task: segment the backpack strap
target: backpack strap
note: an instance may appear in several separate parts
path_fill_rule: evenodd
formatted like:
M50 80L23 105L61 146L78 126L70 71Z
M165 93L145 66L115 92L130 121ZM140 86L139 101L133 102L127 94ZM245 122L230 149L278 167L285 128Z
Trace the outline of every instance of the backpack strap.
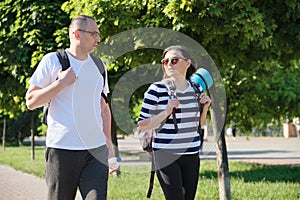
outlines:
M189 79L189 81L195 92L196 97L199 107L200 112L201 114L203 110L203 106L205 105L201 104L200 103L200 97L201 93L202 93L204 92L200 91L199 86L193 82L192 83Z
M56 54L62 66L62 71L63 71L67 70L70 66L70 62L66 52L65 50L59 50L61 51L57 51Z
M167 87L169 96L171 99L176 98L176 87L174 81L171 79L164 79L163 82L165 85ZM176 116L175 109L175 107L172 112L172 116L174 124L174 128L176 132L178 132L178 128Z
M100 72L103 77L104 81L104 85L106 81L106 77L105 68L102 61L97 56L91 55L90 55L93 60L97 66Z
M203 111L203 106L205 105L201 104L200 103L200 96L202 92L201 90L200 92L199 86L193 82L192 83L189 79L189 81L195 92L196 98L198 103L200 114L200 116ZM201 140L200 148L200 150L203 144L204 132L205 131L202 131L201 125L199 120L198 131L198 132L200 136L200 142Z
M65 50L59 50L61 51L57 51L56 54L62 66L62 71L64 71L70 67L70 63L69 59ZM104 66L102 61L97 57L93 55L91 55L92 58L94 62L98 68L98 69L103 77L104 81L104 86L106 82L106 75Z
M70 65L69 59L66 52L64 51L66 50L60 50L56 52L56 54L62 67L62 71L68 70L67 69L71 66ZM47 120L48 112L50 105L51 99L43 108L43 112L42 123L46 125L47 125ZM58 80L58 77L57 78Z
M151 160L151 171L150 175L149 186L147 194L147 196L145 197L150 198L152 193L154 184L155 173L155 169L154 156L152 151Z
M70 66L70 62L67 54L65 50L60 50L56 52L56 54L58 58L62 68L62 72L63 71L67 70ZM91 56L93 60L97 66L100 72L103 77L104 81L104 86L106 81L105 82L106 75L104 66L102 62L98 57L91 55ZM46 125L47 125L47 120L48 110L50 106L50 101L44 106L43 111L42 123ZM105 100L107 104L108 102L108 100L105 94L102 91L101 95Z
M106 81L106 77L105 68L102 61L98 57L91 54L90 53L91 57L97 66L102 76L104 81L104 85L103 88L105 85ZM106 95L102 92L101 95L104 99L106 103L108 103L108 99Z

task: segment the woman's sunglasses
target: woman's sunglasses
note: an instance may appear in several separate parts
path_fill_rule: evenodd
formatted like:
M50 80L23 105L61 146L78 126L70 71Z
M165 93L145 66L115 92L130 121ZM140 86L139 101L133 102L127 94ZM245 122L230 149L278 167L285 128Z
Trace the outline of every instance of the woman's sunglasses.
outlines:
M170 58L162 59L161 62L164 66L168 65L168 64L170 61L172 65L174 65L178 63L179 59L181 59L185 60L187 59L176 57L171 58L169 59Z

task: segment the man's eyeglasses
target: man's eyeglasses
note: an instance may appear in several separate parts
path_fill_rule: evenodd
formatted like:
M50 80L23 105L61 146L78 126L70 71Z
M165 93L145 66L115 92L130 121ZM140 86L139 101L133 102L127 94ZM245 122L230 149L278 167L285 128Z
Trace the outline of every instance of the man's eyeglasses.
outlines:
M88 31L80 29L76 29L79 31L86 32L86 33L90 33L93 38L98 38L99 37L99 33L97 31L93 31L92 33L92 31Z
M174 65L178 63L179 59L187 60L185 58L173 57L172 58L168 59L170 58L162 59L161 62L164 66L168 65L168 64L170 61L172 65Z

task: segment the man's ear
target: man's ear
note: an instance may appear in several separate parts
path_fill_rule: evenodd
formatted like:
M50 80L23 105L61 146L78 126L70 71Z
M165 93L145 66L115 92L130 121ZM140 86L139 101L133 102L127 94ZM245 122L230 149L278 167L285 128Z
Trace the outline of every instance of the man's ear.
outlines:
M80 31L79 30L75 30L73 33L75 38L78 39L80 39Z

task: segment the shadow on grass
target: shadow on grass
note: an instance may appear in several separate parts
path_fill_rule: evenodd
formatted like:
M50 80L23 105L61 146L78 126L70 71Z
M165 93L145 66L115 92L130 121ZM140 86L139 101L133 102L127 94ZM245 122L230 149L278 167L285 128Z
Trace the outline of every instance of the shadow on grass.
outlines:
M246 151L242 150L244 151L228 151L228 156L236 156L229 159L234 159L238 158L238 159L242 158L247 159L251 159L256 158L254 159L260 158L256 156L258 155L265 155L267 159L268 157L269 159L268 155L272 154L272 158L274 155L274 154L278 154L282 155L291 153L291 151L283 150L256 150ZM204 160L206 157L207 156L216 156L216 152L212 151L206 151L202 153ZM300 155L299 157L294 157L298 159L300 159ZM280 157L278 157L282 159L284 158Z
M300 167L294 166L279 166L269 165L257 164L238 162L230 162L228 167L233 169L229 169L230 179L241 179L245 182L259 182L263 181L272 182L281 182L300 183ZM208 170L208 171L203 170L199 176L210 179L212 178L217 179L217 172Z

